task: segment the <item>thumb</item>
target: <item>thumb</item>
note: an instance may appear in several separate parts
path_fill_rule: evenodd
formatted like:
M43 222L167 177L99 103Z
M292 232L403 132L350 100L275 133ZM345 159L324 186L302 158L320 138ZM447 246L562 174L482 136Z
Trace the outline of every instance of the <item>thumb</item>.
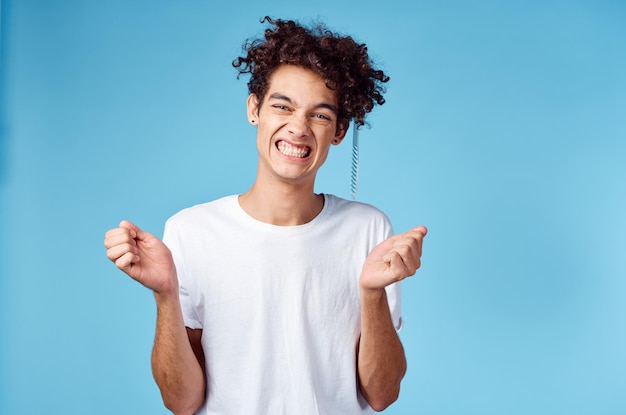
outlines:
M367 258L368 260L375 261L384 261L384 257L387 253L392 247L395 240L397 236L393 236L381 242L371 250Z

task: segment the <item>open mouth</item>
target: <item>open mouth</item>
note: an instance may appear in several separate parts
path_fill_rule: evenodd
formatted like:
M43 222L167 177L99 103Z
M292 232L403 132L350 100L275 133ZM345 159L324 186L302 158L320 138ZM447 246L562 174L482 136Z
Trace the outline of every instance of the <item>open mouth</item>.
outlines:
M277 142L276 146L280 153L284 155L290 157L301 158L305 158L310 155L311 149L309 146L300 146L291 144L282 140Z

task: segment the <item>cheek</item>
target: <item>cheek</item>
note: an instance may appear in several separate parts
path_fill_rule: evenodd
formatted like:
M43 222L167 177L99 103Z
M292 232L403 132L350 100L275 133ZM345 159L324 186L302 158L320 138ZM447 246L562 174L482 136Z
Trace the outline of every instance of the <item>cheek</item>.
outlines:
M274 135L275 129L272 129L270 125L259 123L256 133L256 145L259 152L267 153L273 151L274 145L272 138Z
M324 162L326 159L330 151L330 143L326 143L319 147L318 148L318 157L320 161Z

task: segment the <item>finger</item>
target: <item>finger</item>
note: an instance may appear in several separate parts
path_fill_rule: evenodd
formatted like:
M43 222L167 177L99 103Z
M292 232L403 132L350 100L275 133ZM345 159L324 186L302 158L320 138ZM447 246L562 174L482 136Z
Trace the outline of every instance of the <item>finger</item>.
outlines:
M105 234L105 238L104 243L105 247L110 248L116 245L127 243L135 243L133 234L130 230L123 228L116 228L109 231Z
M138 256L137 246L130 244L119 244L121 245L116 245L108 249L106 253L107 257L112 261L115 262L121 257L127 253L131 253L132 254Z
M400 256L406 268L406 276L410 276L414 274L421 265L421 260L419 255L415 255L411 250L405 254Z
M415 255L419 258L421 257L422 253L423 240L427 232L426 228L422 226L414 228L404 234L406 238L404 241L411 246Z
M425 227L421 226L412 229L402 234L397 235L393 242L392 247L393 249L397 249L402 246L406 246L410 248L413 253L413 255L419 258L421 255L421 248L424 236L427 231Z
M144 239L145 232L141 230L141 229L131 222L127 220L122 220L119 225L122 229L123 228L130 230L133 237L133 238Z
M393 248L382 259L389 263L393 257L397 254L406 266L408 270L416 270L419 259L419 245L415 238L405 236L395 242Z
M127 252L116 260L114 261L116 266L121 270L129 274L131 267L133 263L139 262L140 258L139 256L135 255L131 252Z
M125 228L118 227L108 230L105 234L105 239L109 238L122 234L128 234L129 232L129 230Z
M415 258L420 259L422 255L423 237L420 233L418 236L411 238L409 242L408 243Z
M414 272L410 272L410 270L407 266L402 257L399 253L394 251L389 254L389 261L387 261L389 265L388 271L391 282L396 282L401 280L409 276L414 274Z
M409 230L404 233L395 235L388 239L390 239L395 243L398 241L408 237L411 238L415 238L420 240L424 238L428 232L426 227L422 226L418 226Z
M422 225L418 226L407 231L412 233L415 232L422 234L422 237L426 236L428 232L428 229L424 226L420 226Z

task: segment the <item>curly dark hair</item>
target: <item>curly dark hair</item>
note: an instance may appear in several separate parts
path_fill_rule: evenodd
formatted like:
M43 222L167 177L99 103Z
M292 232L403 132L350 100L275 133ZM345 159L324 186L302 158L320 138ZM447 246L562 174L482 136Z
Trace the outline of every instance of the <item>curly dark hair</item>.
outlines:
M243 46L245 55L233 60L232 65L239 71L238 78L243 74L249 73L251 77L248 83L249 92L255 94L262 103L268 88L270 76L281 64L290 64L313 70L323 78L328 88L337 91L339 106L338 127L346 128L352 118L358 127L365 124L365 115L371 111L375 104L382 105L385 101L382 95L385 91L383 84L389 81L389 77L381 70L373 68L366 45L357 43L349 36L342 36L327 29L324 25L317 23L312 28L307 28L292 20L275 20L267 16L259 22L273 25L265 30L263 38L246 41Z

